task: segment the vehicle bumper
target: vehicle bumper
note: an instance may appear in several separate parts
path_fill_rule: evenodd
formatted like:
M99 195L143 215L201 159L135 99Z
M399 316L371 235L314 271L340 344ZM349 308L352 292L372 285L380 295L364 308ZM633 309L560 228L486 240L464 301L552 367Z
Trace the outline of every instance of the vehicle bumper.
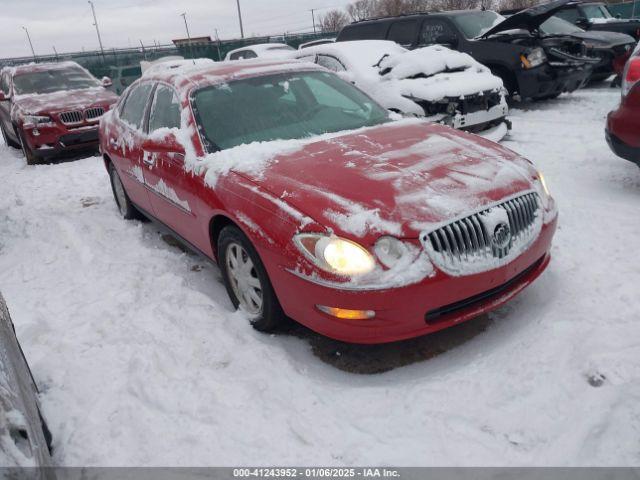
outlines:
M522 98L535 99L540 99L566 92L571 92L583 86L589 78L592 72L591 66L575 67L554 67L549 64L545 64L538 67L527 70L520 70L517 75L518 87L518 92Z
M446 123L456 129L468 129L474 127L481 127L484 125L493 126L493 122L499 119L503 119L508 113L508 107L505 101L488 109L466 114L457 114L450 118Z
M24 129L25 137L30 147L36 156L43 158L56 156L66 152L85 149L96 148L98 145L98 124L68 130L58 126L51 127L31 128Z
M626 144L607 129L605 129L605 136L607 143L612 151L618 156L634 163L640 167L640 147L636 147Z
M437 270L435 274L419 283L402 287L379 290L346 290L323 285L297 275L281 265L275 265L276 257L265 257L273 284L281 304L286 314L318 333L345 342L368 344L392 342L431 333L454 325L495 309L514 297L537 278L546 268L550 260L550 248L557 221L557 216L544 225L538 237L528 250L510 263L500 268L477 274L454 277ZM319 311L315 305L321 305L356 310L373 310L376 314L374 318L367 320L344 320L335 318Z

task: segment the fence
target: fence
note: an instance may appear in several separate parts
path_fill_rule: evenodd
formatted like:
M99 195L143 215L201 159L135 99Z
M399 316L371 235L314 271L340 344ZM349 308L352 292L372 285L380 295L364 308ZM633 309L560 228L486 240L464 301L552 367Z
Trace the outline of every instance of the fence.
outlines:
M180 55L187 59L196 58L209 58L215 61L221 60L229 51L253 44L278 42L287 44L296 49L301 43L334 36L336 33L306 33L304 34L258 37L230 40L193 42L186 44L141 46L136 48L114 49L108 49L103 52L97 51L77 52L47 55L39 55L35 57L27 57L0 59L0 67L18 65L35 61L38 63L71 60L76 62L88 69L92 74L99 78L112 75L113 70L117 68L139 66L142 60L151 61L168 55Z

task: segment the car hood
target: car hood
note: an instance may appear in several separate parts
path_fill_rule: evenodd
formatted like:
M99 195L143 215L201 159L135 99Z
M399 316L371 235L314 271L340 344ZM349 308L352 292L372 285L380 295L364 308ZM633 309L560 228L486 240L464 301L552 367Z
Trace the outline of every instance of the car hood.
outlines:
M54 114L71 110L82 109L96 105L108 105L116 102L118 98L116 94L102 87L83 89L68 91L62 91L45 94L33 95L15 95L13 103L15 108L25 114Z
M389 234L404 238L416 238L424 229L469 213L514 194L535 188L536 171L529 162L506 148L477 136L432 123L415 120L403 120L306 144L300 150L277 156L263 170L239 172L279 199L326 228L347 237L373 241L382 234Z
M571 36L584 40L591 41L599 46L606 47L604 46L612 47L629 44L635 44L635 39L631 36L623 33L615 32L590 30L590 31L572 33Z
M500 23L483 34L481 38L485 38L500 32L511 30L523 29L531 32L535 30L543 23L557 12L571 3L575 3L574 0L554 0L554 1L523 10L510 16Z

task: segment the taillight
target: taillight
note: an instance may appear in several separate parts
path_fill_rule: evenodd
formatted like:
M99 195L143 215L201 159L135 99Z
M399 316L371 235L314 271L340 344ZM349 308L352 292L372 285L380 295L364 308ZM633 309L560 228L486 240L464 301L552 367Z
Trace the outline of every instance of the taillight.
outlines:
M625 96L635 84L637 82L640 80L640 56L632 56L628 61L625 67L622 78L622 95Z

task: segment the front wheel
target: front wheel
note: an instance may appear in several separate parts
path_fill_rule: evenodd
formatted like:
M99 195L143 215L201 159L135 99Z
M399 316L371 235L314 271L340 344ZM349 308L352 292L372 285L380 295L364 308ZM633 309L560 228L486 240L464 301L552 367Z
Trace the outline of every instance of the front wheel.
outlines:
M218 239L218 259L226 290L235 308L239 308L248 314L253 327L261 331L273 331L283 323L285 316L274 291L266 271L258 254L248 238L236 226L227 226L221 232Z
M119 211L123 218L128 220L131 219L138 218L138 213L133 204L130 200L125 190L117 171L113 165L109 163L109 174L114 198Z
M36 155L28 144L23 132L21 130L17 133L20 140L20 147L21 147L27 163L29 165L35 165L40 163L40 158Z
M4 141L7 146L18 149L21 148L20 144L16 142L9 138L6 131L4 125L0 124L0 131L2 135Z

